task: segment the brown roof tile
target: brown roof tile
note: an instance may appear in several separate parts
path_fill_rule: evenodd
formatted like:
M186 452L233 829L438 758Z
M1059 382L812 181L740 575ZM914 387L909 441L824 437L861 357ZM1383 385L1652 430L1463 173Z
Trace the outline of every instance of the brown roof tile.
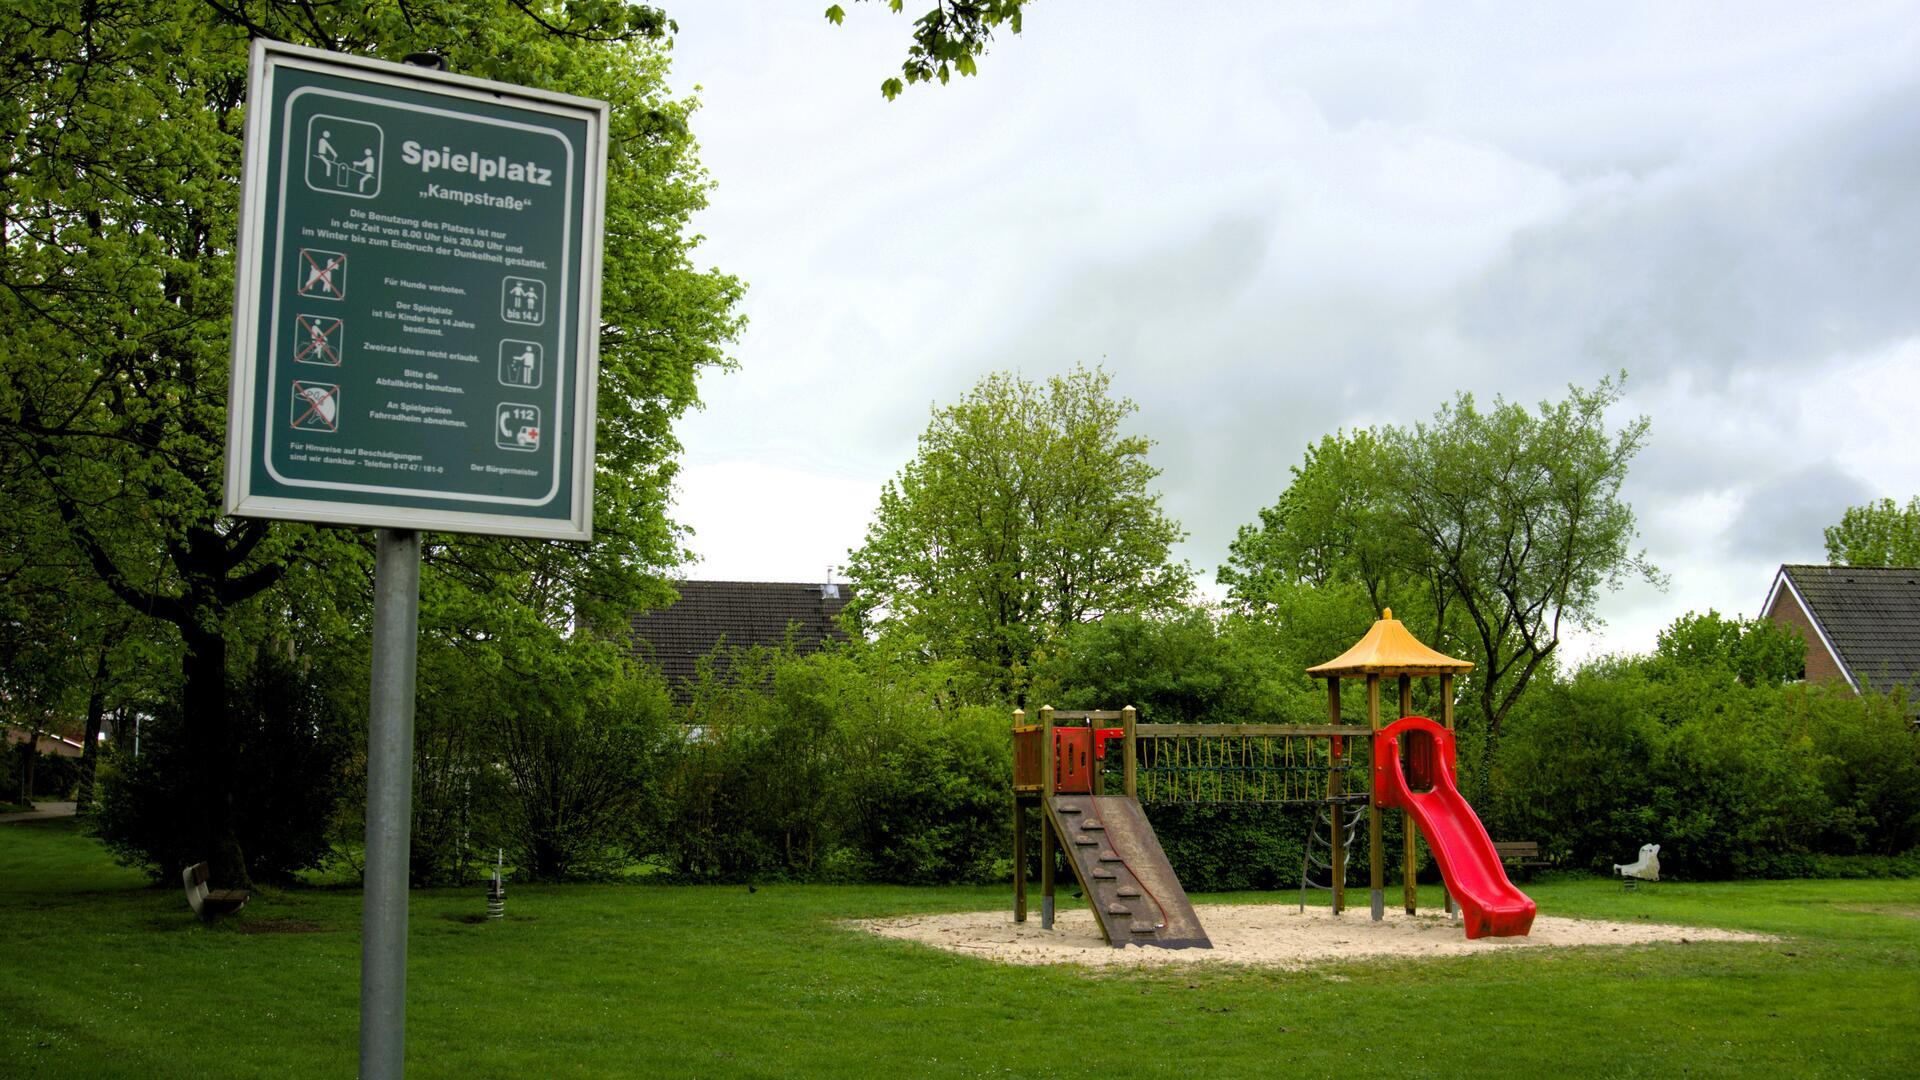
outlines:
M849 600L848 586L805 583L690 581L676 583L681 598L671 606L630 615L631 654L657 665L678 695L695 674L697 662L723 640L731 647L782 646L792 626L796 648L802 655L816 651L824 640L847 640L836 619Z
M1859 686L1884 691L1898 685L1920 688L1920 568L1856 567L1788 564L1781 567L1808 611L1832 644L1839 659Z

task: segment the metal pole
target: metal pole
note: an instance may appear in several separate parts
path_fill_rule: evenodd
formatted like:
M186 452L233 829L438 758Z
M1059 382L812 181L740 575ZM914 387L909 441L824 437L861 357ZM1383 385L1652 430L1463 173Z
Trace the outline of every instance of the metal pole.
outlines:
M369 724L360 1050L360 1076L369 1080L396 1080L404 1074L404 1047L409 845L421 538L416 531L382 529L377 532Z

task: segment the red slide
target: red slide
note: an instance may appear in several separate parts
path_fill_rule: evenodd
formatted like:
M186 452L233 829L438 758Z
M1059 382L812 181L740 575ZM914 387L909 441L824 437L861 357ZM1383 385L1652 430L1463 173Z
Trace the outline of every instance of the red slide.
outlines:
M1445 883L1461 909L1467 938L1527 935L1536 914L1536 904L1510 882L1483 824L1457 789L1455 778L1455 742L1453 733L1426 717L1405 717L1382 729L1374 737L1374 794L1378 807L1407 809L1434 854Z

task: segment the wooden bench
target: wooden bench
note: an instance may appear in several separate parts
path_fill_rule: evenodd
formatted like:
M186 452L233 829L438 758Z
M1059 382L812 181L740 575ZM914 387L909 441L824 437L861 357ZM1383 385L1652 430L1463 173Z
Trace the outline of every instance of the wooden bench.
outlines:
M1533 869L1540 867L1551 867L1551 862L1541 856L1538 842L1530 841L1517 841L1513 842L1494 842L1493 846L1497 855L1503 863L1512 862L1522 870L1524 881L1531 881Z
M189 906L200 919L209 922L219 917L239 910L251 896L247 890L210 890L208 886L208 868L205 861L186 868L181 875Z

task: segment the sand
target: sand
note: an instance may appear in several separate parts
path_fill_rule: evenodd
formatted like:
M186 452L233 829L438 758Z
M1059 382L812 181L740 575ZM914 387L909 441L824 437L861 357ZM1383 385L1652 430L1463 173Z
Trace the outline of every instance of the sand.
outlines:
M1364 909L1336 917L1324 908L1299 913L1292 905L1204 905L1196 908L1214 948L1173 950L1139 946L1111 947L1103 941L1091 911L1079 906L1064 907L1052 931L1041 931L1037 909L1023 925L1014 923L1008 910L861 920L848 925L886 937L918 942L962 954L1010 964L1075 964L1093 967L1199 964L1232 964L1300 969L1323 963L1386 958L1421 958L1471 955L1524 949L1775 940L1764 935L1642 922L1619 923L1539 915L1527 937L1466 939L1461 924L1440 913L1409 915L1391 908L1382 922L1373 924Z

